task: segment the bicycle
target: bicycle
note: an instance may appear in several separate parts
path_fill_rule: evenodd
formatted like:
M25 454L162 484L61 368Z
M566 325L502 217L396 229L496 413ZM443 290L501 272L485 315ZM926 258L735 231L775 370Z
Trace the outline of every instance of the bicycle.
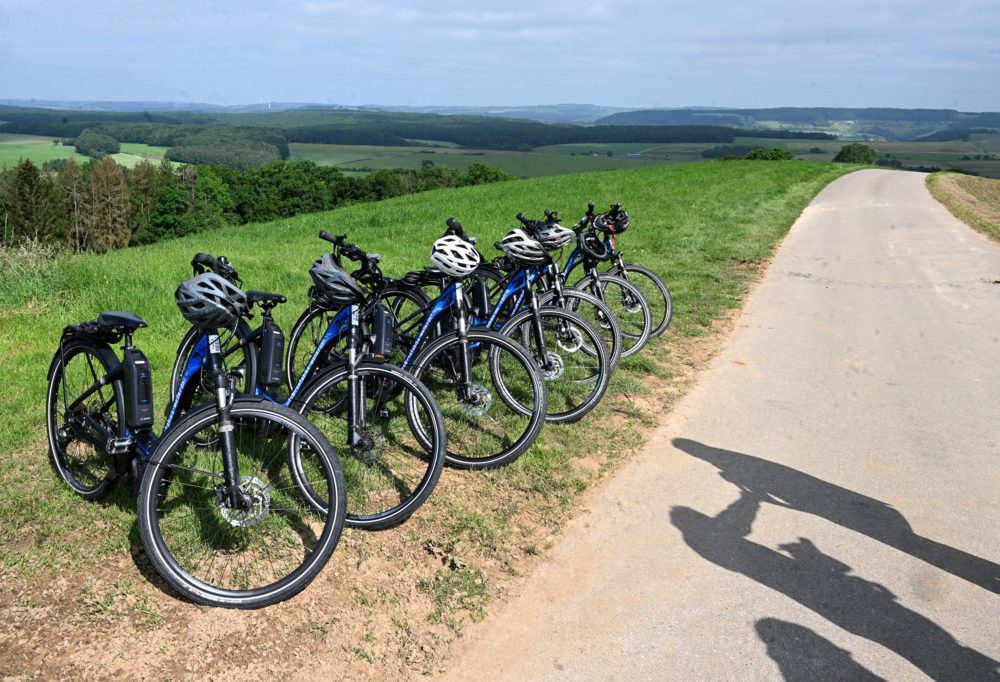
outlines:
M517 337L520 343L531 350L547 382L549 396L545 420L556 423L578 421L597 405L606 390L611 370L611 359L604 339L595 326L574 311L557 305L541 306L534 284L549 271L552 261L542 244L521 230L513 230L494 245L506 255L494 264L502 264L501 270L506 272L495 285L496 301L472 317L474 325L496 330L505 335ZM447 223L450 231L461 238L469 240L459 222L450 218Z
M315 426L292 410L257 399L236 397L223 363L219 330L233 327L246 301L241 290L211 273L183 282L176 293L183 316L204 331L207 341L207 374L213 382L215 401L176 419L180 409L190 407L191 392L182 387L174 395L162 433L154 433L152 376L146 356L133 344L133 334L147 324L130 312L103 312L96 320L66 327L48 373L46 423L51 461L60 477L83 499L96 500L106 496L117 480L139 482L137 505L139 531L146 553L155 569L176 592L197 603L230 608L258 608L287 599L304 589L325 565L337 545L343 528L346 498L343 473L331 444ZM323 501L320 512L287 470L288 448L294 443L312 494ZM120 361L110 346L122 342Z
M451 466L468 469L494 468L512 462L531 447L543 426L548 397L545 382L532 356L521 344L499 333L473 327L464 282L475 270L480 260L478 252L467 242L447 233L432 245L431 260L436 267L408 275L400 280L385 279L380 297L388 306L394 330L393 350L400 366L408 369L431 390L445 418L448 446L446 461ZM400 298L405 296L420 300L423 306L412 315L402 316ZM304 331L321 312L305 312L295 328ZM434 286L442 293L424 307L427 297L418 290L425 286ZM288 351L306 341L303 333L290 339Z
M617 249L617 236L625 232L629 226L630 220L628 214L622 210L620 202L613 204L607 213L599 215L594 214L595 202L589 202L587 212L580 222L580 227L589 227L591 232L595 229L602 233L603 239L597 237L587 240L591 255L599 262L608 262L612 264L605 274L619 277L633 284L642 294L648 303L652 317L650 337L659 337L665 332L672 318L672 298L668 288L661 278L653 270L631 262L626 262L621 251ZM575 286L588 286L588 281L593 281L597 269L588 269L583 278ZM571 268L567 268L566 274L568 277Z
M358 247L323 233L335 246L335 254L318 259L311 270L314 298L339 311L328 323L305 368L287 396L281 394L284 336L272 315L273 308L287 300L283 295L250 291L247 298L261 308L261 324L253 330L242 316L232 353L242 358L256 358L255 369L244 374L253 377L254 395L292 408L308 417L333 442L345 446L341 458L348 491L346 526L374 530L395 526L409 518L433 492L445 463L446 437L443 418L431 393L411 373L388 363L378 348L392 342L384 337L391 325L379 324L379 333L371 336L362 321L386 318L386 312L377 300L380 283L379 256L365 254ZM179 344L171 385L178 385L180 368L204 363L204 336L193 327ZM198 253L191 266L214 268L229 262ZM340 254L362 264L353 278L340 268ZM289 458L293 474L299 469L294 455ZM371 287L367 294L354 279Z

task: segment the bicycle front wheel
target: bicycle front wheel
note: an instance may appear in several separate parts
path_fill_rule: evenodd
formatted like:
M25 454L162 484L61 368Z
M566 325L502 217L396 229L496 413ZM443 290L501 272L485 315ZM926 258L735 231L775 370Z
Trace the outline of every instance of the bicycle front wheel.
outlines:
M585 318L601 335L608 351L610 367L612 371L617 365L621 357L623 344L620 324L616 316L609 306L589 293L567 287L562 293L563 300L562 305L556 298L556 292L551 290L539 296L539 305L557 307L574 312Z
M343 473L330 443L314 425L291 409L254 399L242 399L232 402L231 413L242 504L231 507L225 485L217 407L211 405L187 415L161 439L148 464L138 498L138 526L147 555L164 580L181 595L197 603L230 608L258 608L287 599L305 588L323 568L336 546L343 528L346 500ZM288 440L298 441L300 465L313 495L322 500L325 513L315 509L288 468Z
M624 263L624 272L617 266L608 271L608 274L621 277L637 288L648 303L650 311L651 326L650 337L658 337L665 332L672 318L672 299L668 288L661 278L653 271L645 267L632 263Z
M430 390L444 417L447 440L447 462L455 467L471 469L493 468L510 463L526 452L536 439L544 423L547 395L545 383L530 353L517 342L494 332L476 329L468 332L464 341L457 332L446 334L430 343L418 353L412 364L412 374Z
M608 305L618 319L621 329L623 346L621 357L628 357L640 351L648 341L652 327L649 305L639 289L624 279L601 272L596 278L590 275L585 276L573 288L590 293Z
M530 350L546 382L548 395L546 421L558 423L576 422L597 406L606 391L610 375L610 362L603 339L597 330L578 314L557 307L541 307L537 311L527 310L513 317L501 330L501 334L513 338ZM541 329L541 338L537 338L536 325Z
M360 364L356 369L360 398L355 416L349 413L350 381L346 367L323 374L303 392L301 410L339 450L347 484L347 526L369 529L379 529L397 525L411 516L433 491L445 463L446 447L444 420L430 392L408 372L390 364ZM292 472L298 479L300 468L298 454L302 450L294 447L290 450ZM302 488L311 495L308 481L302 479ZM314 499L312 504L319 505L322 501Z

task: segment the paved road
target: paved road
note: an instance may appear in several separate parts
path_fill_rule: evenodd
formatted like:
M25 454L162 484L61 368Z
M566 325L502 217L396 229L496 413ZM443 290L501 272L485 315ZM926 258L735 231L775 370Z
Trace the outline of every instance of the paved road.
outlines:
M546 564L527 580L522 593L477 632L475 641L457 658L448 679L563 680L962 680L999 679L1000 641L1000 282L1000 249L954 219L927 194L921 174L868 170L840 178L821 193L795 224L724 350L644 450L616 475L570 527Z

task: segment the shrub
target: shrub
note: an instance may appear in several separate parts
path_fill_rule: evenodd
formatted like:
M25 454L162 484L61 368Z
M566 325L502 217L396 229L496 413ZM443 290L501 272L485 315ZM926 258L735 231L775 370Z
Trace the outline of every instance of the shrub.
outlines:
M871 164L875 163L876 157L876 153L874 149L866 144L858 143L852 143L842 147L833 160L835 162L861 164Z
M768 149L757 149L746 154L745 159L754 160L793 160L794 156L789 150L776 147Z

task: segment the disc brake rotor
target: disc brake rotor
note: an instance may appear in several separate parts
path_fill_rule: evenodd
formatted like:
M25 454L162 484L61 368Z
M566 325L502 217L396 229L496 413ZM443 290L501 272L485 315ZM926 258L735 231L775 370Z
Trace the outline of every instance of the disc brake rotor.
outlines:
M584 338L580 329L575 326L569 326L564 330L560 331L557 336L557 344L562 350L568 353L572 353L576 352L582 348L584 344Z
M359 446L351 447L351 455L367 466L377 463L384 455L388 442L384 434L366 428L363 433L364 443Z
M251 527L260 523L268 515L270 503L270 492L267 485L257 477L251 477L243 476L241 480L241 490L248 499L249 503L245 509L235 509L230 506L228 496L224 492L218 502L221 516L231 525L238 527Z
M546 381L550 381L557 380L562 377L565 368L565 364L560 354L550 351L546 352L546 359L544 363L539 363L543 371L543 376Z
M490 410L493 400L491 392L484 386L479 384L474 384L469 390L470 396L465 396L459 395L459 403L463 412L468 415L473 416L481 416L485 414Z

